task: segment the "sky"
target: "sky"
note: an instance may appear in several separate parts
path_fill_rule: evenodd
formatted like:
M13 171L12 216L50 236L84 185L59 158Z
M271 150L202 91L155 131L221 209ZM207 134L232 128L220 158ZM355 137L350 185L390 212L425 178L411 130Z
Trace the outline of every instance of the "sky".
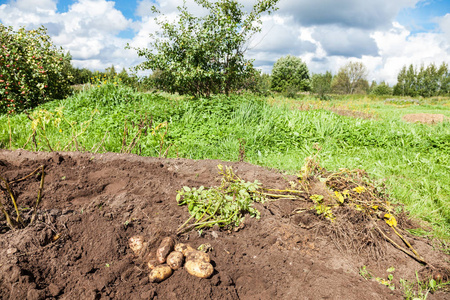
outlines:
M413 64L417 66L433 63L439 65L443 62L450 64L450 0L280 0L278 4L279 9L275 14L262 16L262 31L253 37L249 42L247 58L254 59L255 66L264 72L270 73L273 65L279 58L288 55L298 56L306 63L311 73L323 73L330 70L335 75L340 68L350 61L363 62L368 70L368 80L385 81L392 85L396 83L398 72L405 65ZM150 9L154 4L170 19L175 19L177 12L177 6L183 3L178 0L0 0L0 23L18 29L23 26L30 30L45 25L55 45L60 46L71 53L73 66L101 71L113 65L117 71L137 65L142 60L133 49L124 49L128 42L133 47L147 47L150 40L149 34L158 29ZM191 0L187 0L187 6L195 15L204 12ZM239 2L249 9L257 0L243 0Z

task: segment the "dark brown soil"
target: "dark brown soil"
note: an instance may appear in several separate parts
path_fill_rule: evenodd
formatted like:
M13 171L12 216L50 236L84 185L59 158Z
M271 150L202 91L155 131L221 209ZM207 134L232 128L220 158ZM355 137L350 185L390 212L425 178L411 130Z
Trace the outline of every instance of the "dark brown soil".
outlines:
M417 114L412 114L404 115L402 118L404 121L414 123L432 124L441 123L449 119L445 115L441 114L434 114L421 113Z
M326 226L331 221L322 219L311 210L298 215L293 211L302 205L299 200L279 200L256 205L261 213L261 220L248 218L238 230L223 230L216 228L176 236L175 231L189 216L186 207L176 205L176 192L185 185L193 187L218 185L217 164L231 165L240 178L252 181L257 179L266 186L274 188L286 188L287 182L297 178L246 163L234 163L211 160L197 161L181 159L144 158L133 155L74 153L40 153L0 150L0 175L11 181L22 178L41 165L45 165L45 181L42 201L36 222L24 229L8 230L3 215L0 219L0 299L9 299L403 299L398 279L414 280L416 271L425 277L429 269L384 241L379 243L380 251L355 251L349 240L342 237L360 229L358 222L365 221L348 218L333 227ZM183 269L178 270L169 278L161 283L150 283L148 279L149 270L140 261L135 259L127 244L128 238L137 234L144 235L152 247L156 247L163 237L170 236L197 247L209 243L213 249L210 253L215 270L210 279L201 279L191 276ZM407 236L413 246L431 265L440 266L444 276L449 264L449 256L438 251L428 239ZM39 190L40 176L34 175L27 179L11 185L21 209L33 206ZM394 280L396 287L394 291L373 280L366 280L358 274L363 265L375 276L387 279L389 267L395 267ZM428 299L449 299L450 293L443 291L428 295ZM6 204L7 197L3 191L0 200Z

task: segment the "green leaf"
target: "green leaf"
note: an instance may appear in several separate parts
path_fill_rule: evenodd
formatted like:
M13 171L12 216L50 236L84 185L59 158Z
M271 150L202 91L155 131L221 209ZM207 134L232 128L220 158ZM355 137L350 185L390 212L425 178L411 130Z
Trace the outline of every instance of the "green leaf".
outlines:
M433 279L432 278L429 282L429 286L434 290L436 288L437 284L437 282Z

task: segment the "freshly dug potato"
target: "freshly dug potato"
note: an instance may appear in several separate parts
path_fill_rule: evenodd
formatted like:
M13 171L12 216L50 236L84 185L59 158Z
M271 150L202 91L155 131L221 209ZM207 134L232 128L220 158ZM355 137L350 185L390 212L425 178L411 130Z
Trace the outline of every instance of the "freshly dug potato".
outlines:
M180 243L179 243L175 245L174 250L180 252L182 252L184 256L185 255L187 251L191 251L195 249L193 248L188 244Z
M146 260L147 262L148 267L152 270L155 268L160 264L157 259L155 253L151 252L153 253L149 253L145 258L145 262Z
M199 260L190 260L185 262L185 268L189 274L201 278L207 278L211 276L214 271L213 266L209 263Z
M168 266L174 270L176 270L182 267L184 261L184 257L182 252L176 251L174 251L170 253L167 258L167 262Z
M146 243L143 236L137 235L138 236L133 236L129 238L128 246L129 244L129 246L136 256L139 256L141 253L146 247Z
M168 255L168 254L174 250L174 245L175 243L172 237L167 237L163 239L159 247L156 252L156 256L159 263L163 263L165 262Z
M211 262L210 261L210 257L207 253L200 251L196 250L192 250L190 251L186 251L185 257L186 255L186 261L195 260L201 261L207 263Z
M161 265L157 266L150 272L149 277L150 282L161 282L166 279L172 275L172 269L167 265Z

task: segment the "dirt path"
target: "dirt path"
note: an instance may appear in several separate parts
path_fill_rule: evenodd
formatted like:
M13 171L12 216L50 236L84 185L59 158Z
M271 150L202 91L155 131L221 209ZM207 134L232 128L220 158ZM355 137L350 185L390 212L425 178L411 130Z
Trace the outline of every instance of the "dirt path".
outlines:
M237 231L226 231L215 228L203 231L201 237L196 231L177 237L174 232L189 216L186 207L179 207L175 199L176 191L184 186L213 186L218 184L217 167L219 163L233 166L233 171L244 179L252 181L257 179L265 185L276 188L286 187L287 181L296 178L246 163L233 163L210 160L197 161L181 159L167 159L145 158L132 155L73 153L40 153L0 150L0 174L10 181L23 177L41 165L46 165L44 192L37 223L24 229L12 231L6 228L4 217L0 216L0 299L9 299L402 299L403 293L398 287L399 278L414 280L416 270L422 274L426 267L384 242L384 257L378 258L346 251L338 242L319 228L329 220L322 220L313 213L292 214L300 204L292 200L284 200L257 205L262 215L260 220L247 218L243 226ZM128 238L136 234L143 234L154 248L164 236L174 236L177 240L197 246L208 243L212 246L211 257L216 272L208 279L195 278L182 269L161 283L150 283L148 279L149 270L135 259L127 245ZM32 207L36 199L40 181L39 176L33 176L12 186L20 207ZM449 256L435 251L428 240L409 237L416 249L430 262L448 265ZM394 280L397 288L393 291L373 280L364 280L358 272L364 265L376 276L387 278L388 267L395 267ZM428 299L449 299L450 295L442 292L430 295ZM6 197L3 192L0 199L5 204Z

